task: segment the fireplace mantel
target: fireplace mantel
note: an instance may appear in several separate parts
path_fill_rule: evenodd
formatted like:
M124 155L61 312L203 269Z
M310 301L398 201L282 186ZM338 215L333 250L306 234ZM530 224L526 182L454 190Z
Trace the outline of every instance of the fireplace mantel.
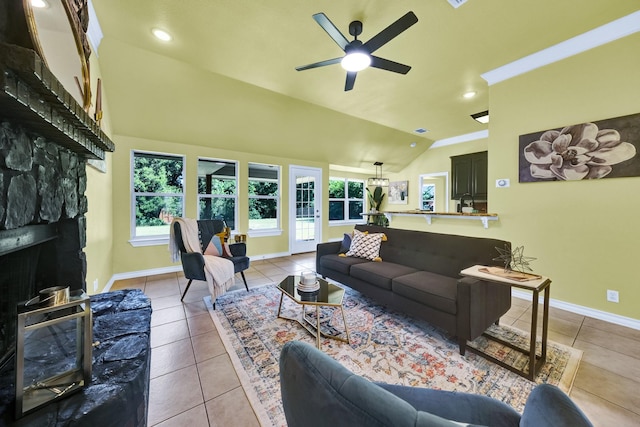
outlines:
M86 158L93 159L104 159L105 151L113 152L116 146L104 133L97 124L65 89L33 50L0 42L0 110L5 116L18 120L40 135L57 143Z

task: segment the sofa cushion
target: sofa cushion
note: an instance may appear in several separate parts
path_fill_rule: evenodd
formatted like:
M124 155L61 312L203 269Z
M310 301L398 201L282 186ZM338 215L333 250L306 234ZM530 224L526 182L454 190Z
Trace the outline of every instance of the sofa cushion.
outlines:
M396 277L403 276L417 271L416 269L398 264L383 261L381 262L371 262L354 265L351 269L351 276L358 279L365 281L371 284L384 289L391 290L392 288L392 279Z
M320 258L320 262L321 270L330 269L328 270L333 270L342 274L349 275L351 266L358 264L366 263L370 263L372 262L365 259L352 257L341 257L337 254L328 254L330 255L325 255Z
M393 292L415 301L423 304L451 314L456 314L457 310L457 279L448 277L425 271L419 271L394 278L392 284L392 288Z

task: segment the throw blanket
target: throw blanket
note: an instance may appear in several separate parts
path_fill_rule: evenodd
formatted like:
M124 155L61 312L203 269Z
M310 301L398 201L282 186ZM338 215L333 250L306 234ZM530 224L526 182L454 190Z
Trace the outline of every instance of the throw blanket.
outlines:
M214 303L218 296L222 295L235 283L234 268L233 262L222 257L207 255L203 254L204 262L204 271L208 287ZM201 254L201 250L197 220L186 218L175 218L170 227L170 234L169 249L172 261L176 262L180 260L180 251L174 235L174 222L178 222L181 227L183 243L188 253L196 252Z

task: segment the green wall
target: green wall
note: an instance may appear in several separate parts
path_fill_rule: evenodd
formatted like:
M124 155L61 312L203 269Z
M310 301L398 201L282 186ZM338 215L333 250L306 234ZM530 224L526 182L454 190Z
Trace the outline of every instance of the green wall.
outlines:
M631 270L636 260L635 244L640 237L640 226L637 221L640 202L635 196L640 188L640 177L603 179L586 181L518 183L518 135L589 121L611 118L640 112L640 55L635 54L640 42L639 33L505 81L490 87L490 102L491 120L488 139L429 150L393 179L409 179L414 186L418 184L418 174L450 170L449 156L489 149L489 211L499 214L499 221L489 223L488 229L473 221L434 219L430 226L421 218L398 217L392 221L392 227L499 238L511 241L514 246L525 245L525 255L538 257L532 264L534 270L553 279L550 297L561 301L640 320L640 287ZM620 303L606 302L607 289L619 291ZM496 188L494 182L500 178L510 178L510 188ZM410 195L415 198L418 194L410 189ZM409 205L413 210L414 200L410 198Z

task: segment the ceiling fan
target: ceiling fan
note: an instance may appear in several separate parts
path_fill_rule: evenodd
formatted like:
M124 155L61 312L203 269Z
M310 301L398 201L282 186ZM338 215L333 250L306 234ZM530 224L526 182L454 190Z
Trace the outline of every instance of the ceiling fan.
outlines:
M301 71L339 63L347 72L345 91L353 89L357 73L369 66L406 75L412 67L372 55L372 53L406 30L418 21L416 15L410 11L373 37L364 43L357 38L362 32L363 23L359 21L354 21L349 24L349 33L355 38L350 43L345 37L329 19L324 13L313 14L313 19L320 25L345 53L345 56L322 61L302 66L296 67L296 71Z

